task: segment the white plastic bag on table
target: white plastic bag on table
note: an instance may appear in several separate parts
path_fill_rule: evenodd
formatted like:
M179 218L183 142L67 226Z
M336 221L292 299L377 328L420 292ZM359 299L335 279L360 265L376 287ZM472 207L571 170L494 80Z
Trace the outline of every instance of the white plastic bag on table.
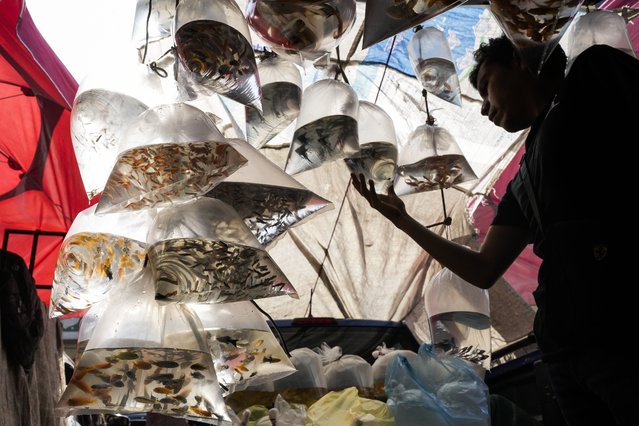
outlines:
M248 25L241 9L233 0L183 0L178 3L175 17L174 38L180 65L177 72L183 75L190 89L208 95L211 91L218 93L245 105L252 105L261 111L259 76Z
M362 46L362 48L367 48L385 39L411 28L461 4L465 3L468 0L366 0L365 22Z
M484 290L472 285L455 274L447 268L443 268L440 272L436 274L426 286L424 296L434 350L458 356L481 367L476 369L480 375L490 368L491 356L491 336L489 290Z
M92 198L103 190L118 154L119 136L125 126L148 108L162 102L161 97L162 91L159 77L140 64L134 65L114 63L116 64L101 64L102 69L89 73L82 81L75 96L70 119L70 128L73 146L84 185L88 195Z
M273 334L261 313L249 302L218 304L189 304L190 308L198 315L205 333L220 384L232 392L236 385L255 386L272 382L295 372L294 368L284 350Z
M356 16L356 0L299 0L295 1L285 0L249 0L247 7L247 20L257 35L273 47L300 52L304 56L315 58L320 54L331 52L338 45L342 38L353 26Z
M215 373L213 363L196 316L184 305L171 304L160 307L153 299L153 280L151 274L146 273L111 300L95 327L93 334L75 369L71 379L55 408L57 416L102 413L129 413L152 412L215 424L229 420Z
M323 369L321 356L316 352L308 348L299 348L290 352L290 360L297 371L290 375L274 382L274 389L277 391L289 390L297 395L300 400L318 399L327 393L327 384Z
M190 106L179 104L161 105L138 116L128 127L123 135L118 157L96 210L98 214L165 206L182 203L204 194L224 179L246 164L246 160L234 148L223 142L223 138L214 125L207 134L210 138L195 139L187 136L192 134L184 125L190 118Z
M394 415L398 425L415 426L427 425L438 426L455 426L459 425L478 426L487 426L491 425L489 409L489 394L488 387L467 362L455 356L435 353L428 344L424 344L419 348L418 357L413 363L402 356L395 357L387 369L386 378L386 393L388 397L387 403Z
M399 196L445 188L477 178L469 164L452 135L444 128L434 125L424 124L410 134L405 145L399 148L397 174L394 184L395 193Z
M394 126L390 117L382 108L368 101L359 101L358 120L358 133L360 150L344 160L350 171L358 175L363 174L366 182L373 179L377 193L385 194L392 183L394 177L397 160L397 139Z
M51 318L80 312L107 298L112 290L121 287L141 273L146 253L146 234L151 221L148 211L132 212L102 216L95 216L96 205L80 212L75 218L65 237L59 251L54 274L49 313Z
M341 347L338 346L330 347L325 343L321 343L323 344L316 350L322 358L323 368L326 384L328 390L341 390L349 387L366 388L372 388L373 384L372 375L372 368L370 364L360 356L356 355L342 355Z
M278 134L289 126L299 115L302 92L302 78L299 70L294 64L275 55L264 59L258 64L262 97L262 112L250 106L246 106L246 130L247 140L250 144L258 149L262 147Z
M325 162L341 159L350 156L359 150L357 117L359 105L357 95L353 88L349 85L333 79L322 79L308 86L303 93L300 113L296 122L296 128L290 148L285 168L286 172L291 175L316 168Z
M386 347L384 342L382 346L378 346L376 350L372 354L375 359L372 365L372 373L373 379L374 395L383 394L386 371L389 365L394 358L401 355L411 362L417 358L417 353L413 352L414 351Z
M232 207L218 200L207 198L202 198L187 204L160 211L154 221L148 236L148 259L155 278L155 294L157 301L215 303L249 300L284 295L298 298L297 293L281 270L259 243Z
M408 51L412 67L423 88L428 92L448 102L461 106L461 92L456 68L446 36L441 30L433 27L426 27L415 33L408 45Z
M561 44L566 46L564 49L570 66L576 57L585 50L594 45L604 44L621 50L636 58L628 31L628 27L624 18L616 12L604 10L597 10L576 17L572 22L561 41Z
M506 0L490 0L490 9L493 16L505 34L512 42L531 71L535 73L539 73L545 61L551 54L581 6L584 0L541 0L529 2Z

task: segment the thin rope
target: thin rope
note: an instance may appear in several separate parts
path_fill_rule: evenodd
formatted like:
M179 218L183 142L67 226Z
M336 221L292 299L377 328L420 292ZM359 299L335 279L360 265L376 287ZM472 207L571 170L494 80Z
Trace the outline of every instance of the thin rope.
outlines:
M434 117L430 114L429 106L427 96L428 93L426 89L422 89L422 94L424 98L426 111L427 115L426 123L429 125L434 125L435 121Z
M349 81L342 66L342 63L340 57L340 51L339 46L336 47L337 61L338 68L336 71L335 80L340 74L344 80L345 83L350 85Z
M317 285L322 274L325 262L328 256L329 249L335 233L337 225L347 197L348 191L352 182L352 177L348 183L337 214L333 228L326 247L322 261L318 270L318 274L310 295L308 309L307 308L309 318L312 318L312 302L314 293Z
M142 61L142 63L144 63L146 59L147 52L149 40L149 23L152 12L152 0L149 0L149 7L147 16L146 20L145 31L145 43L143 56Z
M378 88L374 103L375 104L377 103L378 97L380 93L382 84L385 78L385 77L388 67L390 61L391 55L393 51L396 39L396 35L394 35L392 40L391 47L388 54L387 60L386 60L383 72Z

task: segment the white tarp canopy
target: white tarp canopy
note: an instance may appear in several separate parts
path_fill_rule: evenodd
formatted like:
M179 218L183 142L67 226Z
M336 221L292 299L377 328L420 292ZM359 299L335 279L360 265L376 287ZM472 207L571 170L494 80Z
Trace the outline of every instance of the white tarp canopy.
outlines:
M290 318L308 316L312 294L312 316L406 321L420 341L430 340L423 298L424 287L441 268L425 251L370 207L349 184L350 174L342 160L294 176L298 181L317 194L331 201L335 207L290 230L268 250L300 294L299 300L280 297L257 301L273 318ZM452 133L479 179L464 185L465 192L454 189L445 190L446 208L453 221L451 227L435 226L433 231L469 245L473 244L474 227L468 207L470 194L486 194L502 171L519 150L524 135L507 133L496 127L480 114L481 99L468 82L473 50L482 42L502 33L487 8L480 6L461 6L422 24L436 26L446 33L458 71L462 92L462 107L429 96L429 107L438 124ZM116 57L124 50L135 50L130 41L135 10L130 1L103 2L80 0L64 6L44 0L30 0L27 5L41 31L79 82L95 69L119 66ZM426 116L421 86L412 73L405 48L413 32L406 31L366 50L354 49L344 69L349 81L361 100L375 102L393 118L400 146L417 126L424 124ZM534 307L503 279L491 291L491 313L495 339L508 343L531 331ZM228 137L243 137L244 107L228 99L196 105L213 113L224 121L220 127ZM443 220L442 202L438 190L406 197L407 210L425 226ZM290 128L260 151L283 169L285 164L292 133ZM341 45L342 60L346 57L363 21L365 2L358 2L358 16L354 28ZM304 78L305 86L320 78L333 77L334 69L330 67L315 67L307 61ZM392 47L388 68L383 66Z

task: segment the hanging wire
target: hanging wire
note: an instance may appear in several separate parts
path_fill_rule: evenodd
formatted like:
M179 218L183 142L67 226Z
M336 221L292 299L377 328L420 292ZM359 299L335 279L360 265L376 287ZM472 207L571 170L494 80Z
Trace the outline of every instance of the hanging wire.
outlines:
M253 300L251 300L251 303L263 314L270 320L277 333L284 350L287 356L289 357L291 356L287 346L286 342L281 333L281 332L274 319L264 310Z
M318 274L315 282L312 289L311 289L308 307L308 318L312 318L312 304L313 296L320 278L322 274L325 262L328 256L329 249L334 236L339 219L345 203L349 189L352 183L352 178L350 178L343 196L330 237L325 250L324 251L324 256L318 270Z
M375 104L377 103L378 97L380 93L382 84L385 78L386 73L388 68L391 56L395 45L396 39L396 35L394 35L392 40L391 45L384 68L382 76L377 88L377 92L374 103Z
M337 61L337 68L335 76L335 80L340 75L341 75L345 83L350 85L349 81L344 71L340 57L340 51L339 46L336 47Z
M452 218L447 214L446 207L443 184L442 186L440 183L440 191L443 209L444 216L444 220L440 222L439 222L426 226L426 228L431 228L435 226L441 225L445 225L447 227L451 225L452 223Z
M149 25L150 19L152 12L152 0L149 0L149 4L147 16L146 20L145 33L145 43L143 56L142 61L142 63L144 63L146 59L147 52L149 41Z
M435 124L435 119L430 113L427 95L428 93L426 89L422 89L422 96L424 97L425 105L427 116L426 123L431 126Z

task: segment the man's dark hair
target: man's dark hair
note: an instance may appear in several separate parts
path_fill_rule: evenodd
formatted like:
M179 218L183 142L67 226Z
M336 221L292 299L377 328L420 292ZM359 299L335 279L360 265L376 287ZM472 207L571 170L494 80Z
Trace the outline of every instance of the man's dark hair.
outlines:
M483 65L495 63L502 66L509 67L511 63L513 56L518 54L510 40L504 35L499 37L490 39L488 43L482 43L478 49L474 52L474 57L476 64L469 75L469 79L472 86L477 90L479 68ZM544 61L539 78L559 78L564 75L567 61L566 55L561 46L557 45L553 50L552 54Z

